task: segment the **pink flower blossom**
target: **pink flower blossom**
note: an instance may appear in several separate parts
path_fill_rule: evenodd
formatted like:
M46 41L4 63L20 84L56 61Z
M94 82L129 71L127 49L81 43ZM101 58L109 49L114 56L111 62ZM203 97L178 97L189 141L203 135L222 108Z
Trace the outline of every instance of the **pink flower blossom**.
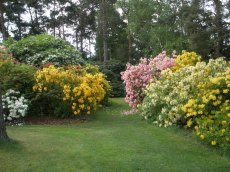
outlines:
M121 73L122 80L124 80L125 87L126 91L126 95L125 99L128 104L134 109L135 109L137 105L141 103L145 95L144 96L144 91L146 87L150 84L150 81L153 82L155 77L159 77L161 71L166 69L175 65L175 60L172 58L167 57L166 53L164 51L154 58L146 59L148 58L142 58L140 59L140 63L136 65L132 65L128 63L127 66L126 71L122 72Z

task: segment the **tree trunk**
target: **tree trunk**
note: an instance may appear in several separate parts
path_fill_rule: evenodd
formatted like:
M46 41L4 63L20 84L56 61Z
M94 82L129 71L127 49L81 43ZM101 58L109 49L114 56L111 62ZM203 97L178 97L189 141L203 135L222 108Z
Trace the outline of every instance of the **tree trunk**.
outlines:
M8 141L9 139L8 135L7 134L5 125L3 113L2 100L1 85L0 86L0 141Z
M216 34L217 36L215 50L215 55L217 56L221 56L222 54L223 46L224 38L223 40L224 35L223 30L224 30L223 25L223 21L222 4L220 0L214 0L213 3L214 1L215 9L215 15L214 22Z
M128 62L131 63L131 52L132 54L131 50L132 46L131 33L129 29L128 34Z
M132 59L131 60L132 48L132 39L131 30L129 26L130 26L130 3L128 0L127 4L128 2L126 9L127 7L127 15L126 13L128 25L127 24L128 28L127 26L128 32L128 62L131 63Z
M36 26L39 27L38 13L38 11L35 6L35 18ZM39 29L38 27L37 29Z
M61 39L61 32L62 34L61 27L61 26L58 26L58 35Z
M104 62L106 62L108 58L108 51L107 53L108 47L107 49L108 45L107 47L107 42L104 37L103 44L103 50L104 52L103 56L104 58Z
M55 16L56 10L56 0L54 0L53 5L54 12L53 23L53 35L56 36L56 21L54 20L56 20Z
M18 31L18 35L20 41L22 37L22 32L21 19L21 15L19 12L17 18L18 19L17 23Z
M101 4L102 10L101 8L102 12L102 23L103 39L103 49L104 55L103 53L104 61L104 62L108 60L108 50L107 35L107 31L106 16L106 9L105 0L102 0L102 6Z
M76 42L75 40L76 44L76 48L78 49L78 37L77 28L75 28L75 36Z
M28 8L31 20L31 27L34 34L35 29L36 31L34 21L31 10L30 5Z
M89 36L89 56L91 59L91 40Z
M59 7L61 14L61 21L62 33L62 37L65 41L66 38L65 37L65 26L64 17L63 8L65 7L61 6L61 4L59 1Z
M83 54L83 37L82 28L80 28L80 50Z
M7 33L7 28L5 26L4 14L1 10L0 15L0 32L2 33L3 39L4 40L6 40L9 36L8 31Z

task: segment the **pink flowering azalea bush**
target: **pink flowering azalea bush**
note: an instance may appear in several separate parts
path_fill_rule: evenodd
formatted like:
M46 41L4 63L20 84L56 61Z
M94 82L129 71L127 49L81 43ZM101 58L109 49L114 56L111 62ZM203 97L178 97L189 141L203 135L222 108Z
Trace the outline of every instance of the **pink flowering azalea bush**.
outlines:
M121 75L125 85L126 95L125 99L128 104L134 109L136 109L137 105L141 103L144 98L144 91L146 87L151 83L149 82L153 82L155 78L159 77L160 74L162 70L166 69L175 65L175 59L171 58L169 58L166 54L166 52L163 52L154 58L146 59L148 58L142 58L140 59L140 63L136 65L132 65L128 63L126 71L122 72Z

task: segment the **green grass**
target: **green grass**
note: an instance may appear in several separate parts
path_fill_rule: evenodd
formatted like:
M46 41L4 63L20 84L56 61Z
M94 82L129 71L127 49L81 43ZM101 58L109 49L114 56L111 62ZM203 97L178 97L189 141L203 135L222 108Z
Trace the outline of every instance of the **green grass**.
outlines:
M164 172L171 171L180 172L192 171L196 172L200 171L204 172L219 171L229 171L230 167L230 157L223 157L214 150L202 145L193 138L190 137L191 135L181 130L173 129L158 128L143 121L137 116L125 116L121 115L121 111L128 108L122 99L112 99L112 107L102 109L92 116L91 120L78 125L54 126L42 126L28 125L21 127L14 126L12 127L7 127L8 135L16 141L13 143L0 143L0 171L4 172L11 171L37 171L44 172L73 171L106 172L115 171L119 172L138 171Z

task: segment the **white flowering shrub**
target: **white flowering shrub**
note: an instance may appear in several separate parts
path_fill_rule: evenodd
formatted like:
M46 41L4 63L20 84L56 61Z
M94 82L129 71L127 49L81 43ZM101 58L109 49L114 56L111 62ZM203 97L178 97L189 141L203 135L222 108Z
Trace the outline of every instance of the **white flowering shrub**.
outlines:
M2 100L4 116L5 120L10 121L17 119L18 119L25 116L28 106L28 100L21 96L19 91L15 91L11 89L10 89L3 95L2 96Z

